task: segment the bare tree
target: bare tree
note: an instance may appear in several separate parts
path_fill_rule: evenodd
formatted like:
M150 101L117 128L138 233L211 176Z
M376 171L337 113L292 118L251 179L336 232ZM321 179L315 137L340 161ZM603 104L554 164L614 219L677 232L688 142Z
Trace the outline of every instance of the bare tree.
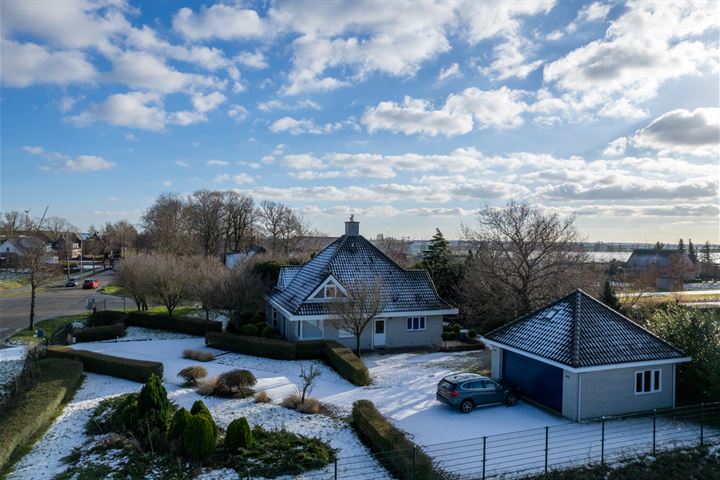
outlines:
M287 256L293 248L295 241L308 231L308 227L302 216L297 214L289 207L281 203L269 201L263 201L260 205L258 215L260 226L264 234L270 241L271 250L275 253L281 252Z
M9 236L14 236L16 231L20 228L22 221L22 214L17 211L10 211L3 214L2 222L0 225L0 230L4 235Z
M330 310L335 318L332 322L335 327L352 334L355 339L355 353L360 358L360 343L361 335L377 316L382 313L385 307L385 303L382 293L382 285L379 279L373 282L363 283L346 287L347 293L346 297L338 296L332 301Z
M257 218L253 198L233 191L225 192L224 236L225 238L225 251L231 251L235 252L240 251L242 243L252 236Z
M382 237L373 242L384 254L404 268L410 268L413 264L413 260L410 251L410 242L406 239L390 237Z
M263 307L263 284L261 280L252 270L252 262L239 262L231 269L222 268L219 277L219 285L214 306L219 309L226 311L229 319L238 328L240 318L243 313L261 311Z
M102 236L106 243L108 249L111 255L118 255L123 258L126 255L127 251L135 246L138 237L138 233L136 229L131 223L126 220L121 220L113 223L107 222L103 228Z
M53 216L47 217L44 221L45 229L50 237L54 240L58 238L65 233L76 232L78 229L64 218Z
M116 273L118 283L131 297L135 303L138 311L147 310L151 284L152 267L149 255L126 256L122 261Z
M195 300L199 301L205 313L206 320L210 320L210 311L218 301L218 293L221 289L221 282L223 279L223 274L227 269L220 263L216 257L197 256L190 259L190 273L191 277L190 296Z
M184 253L187 249L188 239L186 224L186 203L178 194L167 193L161 195L142 217L142 224L149 238L151 246L158 252L178 255Z
M225 205L225 195L221 191L199 190L191 195L187 209L190 229L195 235L199 241L203 255L209 255L216 254L223 234L224 217L226 212Z
M577 244L583 240L575 227L574 217L562 218L555 214L522 202L509 201L503 208L485 207L479 211L477 229L464 228L464 237L474 242L475 250L466 263L466 272L462 287L463 309L465 316L472 319L482 319L485 327L490 327L531 311L574 288L585 285L589 279L583 277L589 256ZM595 285L590 291L598 290Z
M321 375L321 370L317 365L313 364L307 365L302 363L301 367L300 376L302 380L301 403L305 404L305 399L309 398L316 385L317 380Z
M56 266L48 263L50 259L50 253L45 242L36 237L24 237L22 240L23 251L18 260L20 267L26 270L29 275L29 282L31 290L31 297L28 329L33 330L34 326L37 289L48 282L57 272Z
M191 284L190 266L186 257L179 257L169 254L156 254L148 257L151 269L150 274L150 295L154 298L167 309L168 315L172 316L175 309L181 302L190 296Z

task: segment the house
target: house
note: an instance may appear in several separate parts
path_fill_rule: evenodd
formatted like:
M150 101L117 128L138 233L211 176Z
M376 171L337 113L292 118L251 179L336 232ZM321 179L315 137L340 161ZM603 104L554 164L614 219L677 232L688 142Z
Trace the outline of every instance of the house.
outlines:
M687 253L676 250L667 250L654 248L648 249L639 248L634 250L625 264L625 274L629 276L645 274L649 273L656 276L655 281L657 288L664 290L681 290L683 281L694 279L698 274L696 267Z
M257 255L265 254L267 250L263 247L258 245L251 245L243 251L239 252L227 252L223 254L223 262L226 267L231 269L239 262L247 260Z
M575 421L675 406L676 364L691 361L678 349L580 290L576 291L534 312L507 324L485 335L483 340L491 349L491 375L520 389L522 395Z
M6 238L0 245L0 261L3 266L16 266L19 258L25 255L28 249L33 248L41 248L47 256L46 263L54 264L58 262L58 257L53 251L51 244L46 242L43 237L35 236L21 236L16 238Z
M79 258L82 252L81 239L74 233L65 233L67 234L62 234L52 243L52 247L57 253L62 260Z
M348 289L371 282L379 282L384 309L362 333L360 340L362 349L372 349L388 347L429 346L441 344L443 317L457 314L458 310L440 298L427 271L403 269L359 233L359 223L351 219L345 225L345 234L335 240L303 266L282 266L275 289L266 297L267 309L267 323L278 329L286 339L294 341L324 339L337 341L349 347L355 347L355 338L351 333L338 328L331 310L333 301L347 297Z

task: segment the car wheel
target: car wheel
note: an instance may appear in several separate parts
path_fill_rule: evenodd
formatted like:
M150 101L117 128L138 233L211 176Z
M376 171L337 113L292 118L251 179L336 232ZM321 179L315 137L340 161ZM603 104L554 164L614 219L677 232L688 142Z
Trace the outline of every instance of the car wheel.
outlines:
M518 401L518 397L517 394L510 392L507 396L505 402L507 406L512 406L516 405Z
M470 413L473 409L474 408L474 404L472 400L469 399L463 400L460 405L460 410L461 412L466 414Z

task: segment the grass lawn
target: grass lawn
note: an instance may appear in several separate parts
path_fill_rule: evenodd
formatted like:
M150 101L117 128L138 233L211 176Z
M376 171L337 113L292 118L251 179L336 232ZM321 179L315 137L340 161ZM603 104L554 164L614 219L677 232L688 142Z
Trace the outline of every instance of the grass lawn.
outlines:
M124 296L129 298L129 295L125 295L125 290L121 287L117 285L113 284L108 284L99 289L98 292L104 293L104 294L117 296L122 297Z
M35 323L35 330L42 329L47 337L66 324L76 320L81 320L86 318L90 314L88 313L83 313L52 318ZM15 343L19 343L29 345L29 346L38 344L42 342L42 338L35 337L35 331L24 329L11 336L10 340Z
M12 280L6 279L8 280L0 280L0 291L10 290L23 287L29 284L24 280L18 280L14 279Z
M173 316L187 316L201 311L201 308L197 307L176 307L173 312ZM166 307L162 306L153 306L148 309L147 313L168 314Z

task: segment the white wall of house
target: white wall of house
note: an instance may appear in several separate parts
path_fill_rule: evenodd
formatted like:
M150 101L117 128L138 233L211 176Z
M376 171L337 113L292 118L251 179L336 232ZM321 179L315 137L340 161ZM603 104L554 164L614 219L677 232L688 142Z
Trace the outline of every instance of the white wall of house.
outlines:
M0 251L3 254L11 253L17 255L22 256L22 251L16 247L15 243L11 241L7 240L0 244Z

